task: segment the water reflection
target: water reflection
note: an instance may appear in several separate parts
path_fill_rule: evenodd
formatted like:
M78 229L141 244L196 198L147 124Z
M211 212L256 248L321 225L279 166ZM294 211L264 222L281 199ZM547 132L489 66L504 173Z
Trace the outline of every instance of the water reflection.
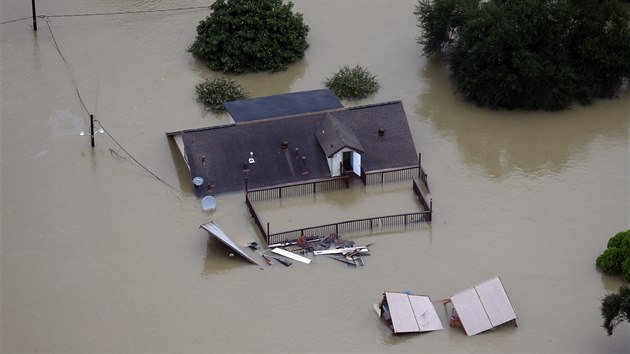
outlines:
M432 124L443 139L455 139L463 160L490 177L501 178L514 172L537 176L551 172L558 173L574 162L582 159L587 151L589 144L601 138L617 140L621 142L627 141L628 111L628 89L621 92L621 98L609 100L598 101L591 106L577 106L565 111L557 112L494 111L477 107L454 94L455 88L442 61L435 59L429 61L421 74L421 79L428 83L426 91L421 94L415 109L418 116Z

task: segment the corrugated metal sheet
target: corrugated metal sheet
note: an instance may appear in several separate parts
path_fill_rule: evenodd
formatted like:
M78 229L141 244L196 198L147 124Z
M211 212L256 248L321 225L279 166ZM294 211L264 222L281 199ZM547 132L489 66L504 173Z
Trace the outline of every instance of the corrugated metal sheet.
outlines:
M467 335L471 336L508 322L517 318L516 314L499 277L495 277L457 294L451 297L451 301L459 316Z

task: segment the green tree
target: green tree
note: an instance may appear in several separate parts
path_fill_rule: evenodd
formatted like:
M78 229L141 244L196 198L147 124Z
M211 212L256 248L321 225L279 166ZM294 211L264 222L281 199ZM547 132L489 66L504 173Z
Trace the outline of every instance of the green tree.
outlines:
M622 275L626 281L630 281L630 229L616 234L609 239L606 250L596 259L596 265L605 273L611 275Z
M338 98L363 99L377 92L380 86L375 77L365 68L357 65L354 67L344 66L330 78L326 78L325 82L325 86L331 90Z
M197 37L193 44L189 47L189 51L198 55L206 61L212 70L233 73L285 70L287 65L303 57L305 50L309 47L306 38L310 28L304 23L302 14L292 12L293 3L283 4L282 0L216 0L210 7L212 12L209 16L200 22L197 28Z
M232 79L224 77L214 77L212 78L208 78L196 85L196 90L199 102L201 102L208 106L211 111L218 112L225 111L224 103L237 100L243 99L247 96L246 92L239 83Z
M601 314L604 320L603 327L609 336L613 334L615 327L621 323L621 322L630 320L630 287L626 286L621 286L618 292L607 295L603 298L601 306Z
M576 100L584 104L590 103L593 98L612 98L624 80L630 77L630 18L620 0L419 0L414 13L418 18L421 34L418 41L427 55L444 54L459 92L468 100L490 108L555 110L565 108Z

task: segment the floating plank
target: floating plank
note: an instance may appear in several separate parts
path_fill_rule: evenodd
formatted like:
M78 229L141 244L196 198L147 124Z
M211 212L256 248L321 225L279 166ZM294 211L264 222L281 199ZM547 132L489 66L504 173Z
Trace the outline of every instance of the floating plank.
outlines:
M365 247L361 246L362 247L356 247L344 248L325 250L314 251L313 254L316 255L321 255L338 254L342 254L350 252L357 251L361 253L369 253L369 249Z
M231 240L213 221L208 222L210 223L202 224L200 227L205 229L208 233L216 238L229 247L244 258L252 263L258 265L260 268L260 264L258 263L252 258L241 250L240 247Z
M272 249L272 252L283 256L306 264L310 264L311 263L311 259L298 255L280 248L276 248Z

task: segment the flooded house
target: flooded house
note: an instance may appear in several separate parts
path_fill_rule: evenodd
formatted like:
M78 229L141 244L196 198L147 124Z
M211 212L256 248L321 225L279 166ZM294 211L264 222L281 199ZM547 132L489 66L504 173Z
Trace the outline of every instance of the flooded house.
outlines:
M227 102L225 106L233 121L229 124L166 133L168 137L174 140L189 168L197 196L202 197L207 195L289 184L325 180L344 176L363 177L374 172L395 169L419 167L419 161L402 102L396 101L350 107L345 107L328 89L322 89Z

